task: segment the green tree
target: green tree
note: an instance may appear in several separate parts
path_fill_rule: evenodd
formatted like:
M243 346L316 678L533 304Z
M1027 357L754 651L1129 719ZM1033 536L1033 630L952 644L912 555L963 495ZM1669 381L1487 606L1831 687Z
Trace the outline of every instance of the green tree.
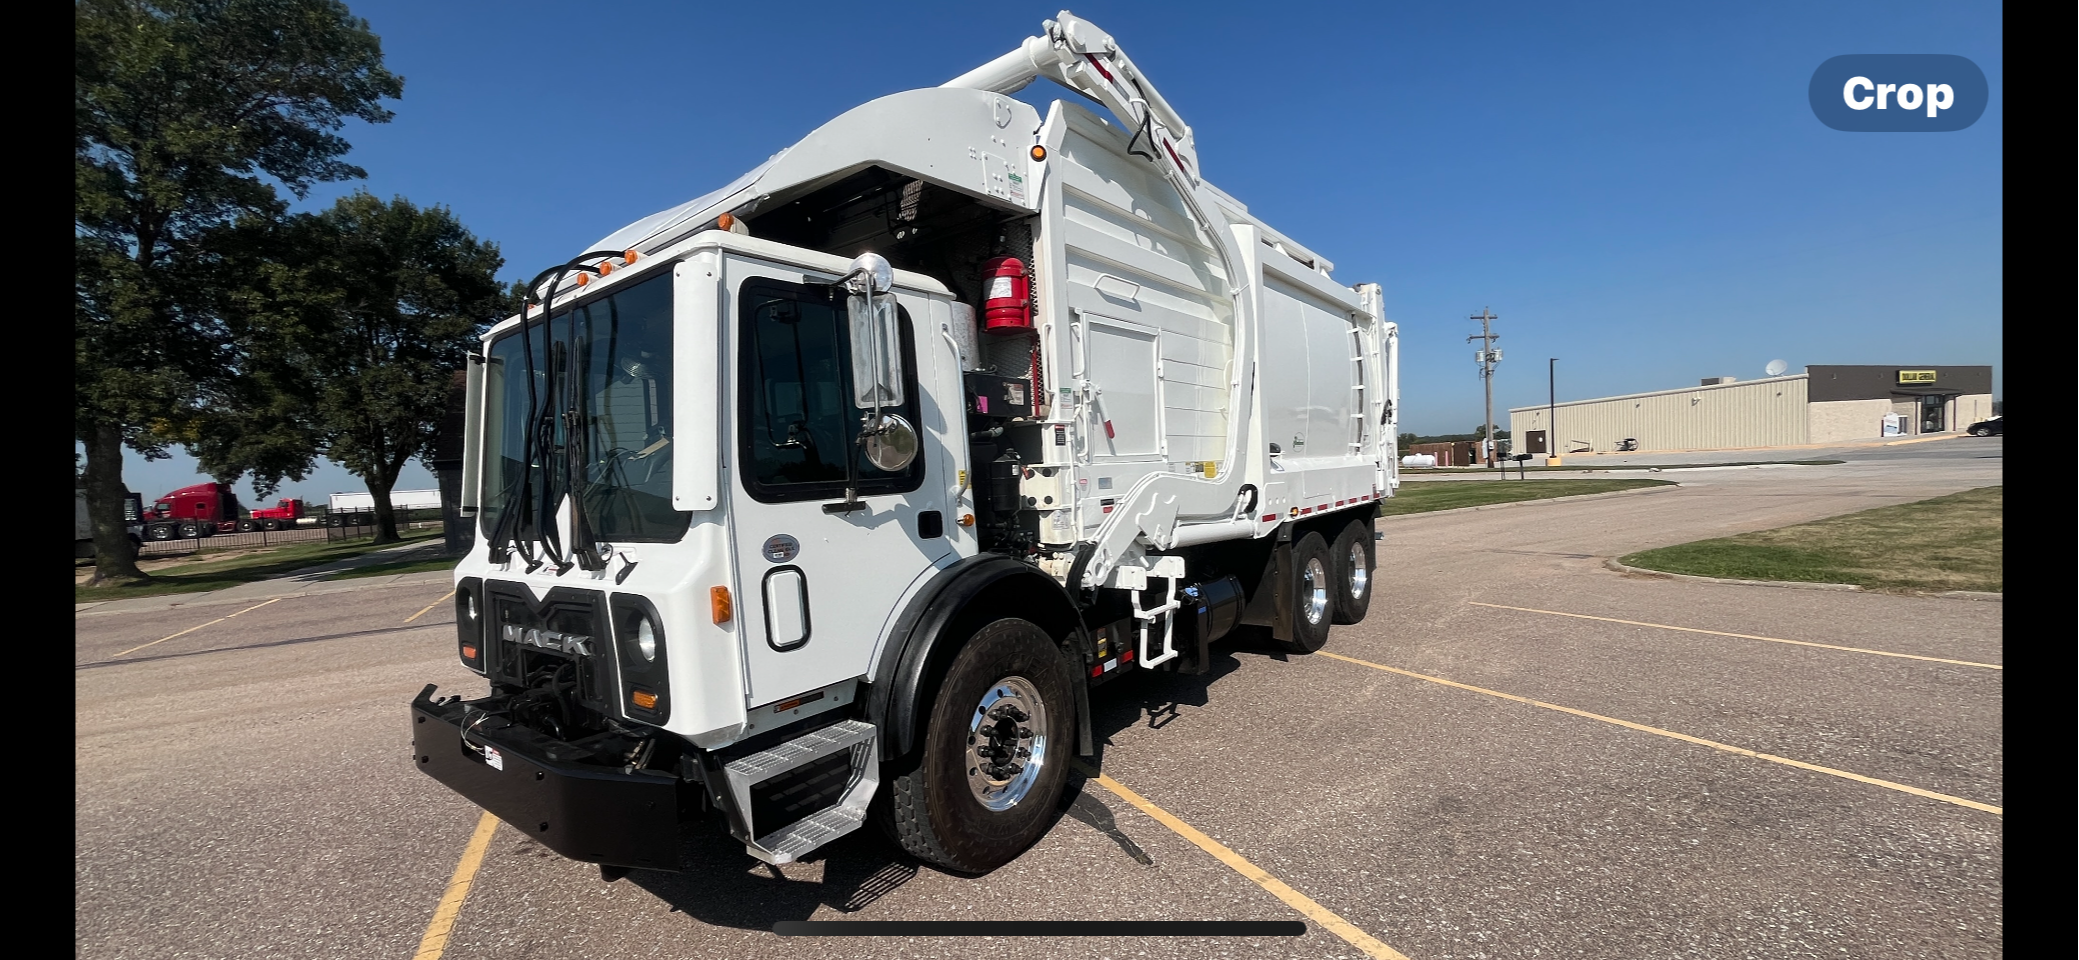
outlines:
M82 474L94 527L97 582L143 579L121 521L123 447L162 457L169 443L193 439L196 414L244 399L252 386L241 381L239 342L222 316L221 278L239 218L275 218L284 210L276 184L302 196L313 183L361 177L362 170L341 160L349 145L336 133L350 117L373 123L391 119L381 101L401 95L403 80L384 68L378 37L335 0L75 0L75 433L85 452Z
M359 191L320 214L296 217L272 231L273 239L253 244L270 252L238 307L227 312L254 360L239 415L205 417L195 449L211 472L251 472L259 484L305 469L320 452L366 481L374 502L378 543L399 539L390 496L401 469L412 459L427 457L447 409L453 375L464 368L470 346L491 322L518 309L495 275L504 262L495 244L477 239L444 207L419 208L401 197L386 202Z

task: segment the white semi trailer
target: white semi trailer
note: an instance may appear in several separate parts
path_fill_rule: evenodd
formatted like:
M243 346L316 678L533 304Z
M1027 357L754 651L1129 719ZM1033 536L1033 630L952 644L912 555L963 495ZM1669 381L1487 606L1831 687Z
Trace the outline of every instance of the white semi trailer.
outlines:
M390 495L390 503L393 510L402 511L412 509L437 509L442 505L438 488L421 490L393 490ZM347 513L372 512L374 508L373 493L363 492L335 492L330 495L328 505L330 513Z
M1282 234L1202 177L1193 133L1109 35L1065 12L1015 50L941 86L884 96L841 115L723 189L632 224L536 279L526 311L493 327L471 369L462 501L480 536L456 572L457 654L490 685L469 700L425 689L412 705L418 767L550 848L615 876L629 868L677 869L681 825L712 814L764 861L785 864L875 818L912 855L961 872L987 872L1023 851L1049 824L1072 754L1090 754L1089 691L1136 669L1206 670L1209 642L1242 628L1299 653L1321 648L1333 624L1361 620L1371 599L1376 504L1396 487L1396 338L1376 285L1338 282L1327 259ZM1112 117L1057 100L1043 114L1007 95L1042 76L1091 98Z

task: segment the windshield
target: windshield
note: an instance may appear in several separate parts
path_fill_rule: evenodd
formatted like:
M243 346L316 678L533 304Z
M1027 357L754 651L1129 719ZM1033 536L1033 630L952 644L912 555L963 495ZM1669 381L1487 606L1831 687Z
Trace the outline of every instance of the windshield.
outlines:
M579 502L592 533L601 541L670 542L684 536L691 515L672 508L672 279L668 271L528 326L526 344L516 330L493 342L485 384L483 530L494 531L509 505L521 510L515 530L520 538L534 539L529 506L544 497L553 510L567 492L565 457L576 454L584 481ZM578 443L572 444L565 416L540 417L545 410L560 413L578 406ZM526 349L533 351L532 400L530 396ZM557 397L549 396L552 368ZM529 451L529 421L535 440Z

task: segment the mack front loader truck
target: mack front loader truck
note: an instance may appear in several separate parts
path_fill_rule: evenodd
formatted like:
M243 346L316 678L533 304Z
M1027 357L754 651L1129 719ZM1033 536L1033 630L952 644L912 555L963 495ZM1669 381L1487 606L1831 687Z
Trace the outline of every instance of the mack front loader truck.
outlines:
M416 767L543 845L615 878L631 868L679 870L682 831L726 828L762 861L787 864L873 820L911 855L957 873L982 874L1018 856L1050 825L1073 756L1092 754L1090 700L1101 685L1138 670L1206 671L1210 644L1237 630L1302 654L1366 615L1375 581L1374 516L1396 487L1396 337L1375 284L1338 281L1329 260L1264 222L1204 177L1193 131L1109 35L1065 11L1012 51L938 87L886 95L840 115L724 188L632 224L536 276L524 311L490 328L470 366L461 506L480 534L455 573L456 653L484 682L445 697L430 683L410 705ZM1008 94L1046 77L1105 109L1056 100L1042 113Z

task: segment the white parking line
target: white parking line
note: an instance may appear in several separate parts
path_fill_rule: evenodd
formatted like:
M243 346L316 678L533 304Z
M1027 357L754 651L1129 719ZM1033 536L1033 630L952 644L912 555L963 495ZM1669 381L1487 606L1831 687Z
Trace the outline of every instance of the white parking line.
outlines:
M121 657L160 643L179 637L203 628L235 617L243 613L274 603L283 598L276 597L210 622L191 627L171 635L116 653L112 657Z

